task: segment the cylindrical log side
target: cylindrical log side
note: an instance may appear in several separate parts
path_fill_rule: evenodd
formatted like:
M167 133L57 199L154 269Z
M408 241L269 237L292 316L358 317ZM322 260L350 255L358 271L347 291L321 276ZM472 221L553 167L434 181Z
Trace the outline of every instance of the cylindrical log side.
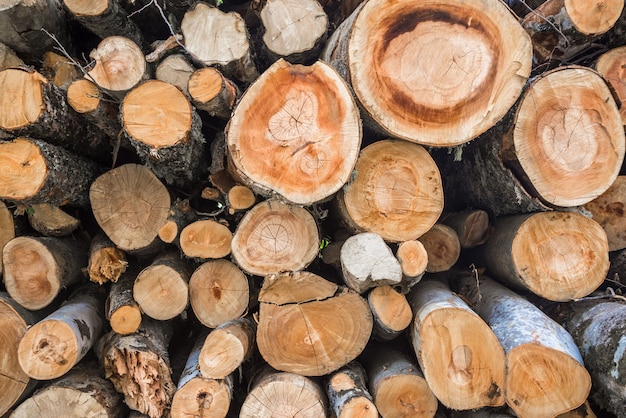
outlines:
M372 333L373 338L382 341L387 341L392 340L399 336L404 330L408 328L413 318L411 308L404 294L397 291L390 286L386 285L372 288L367 296L368 303L374 320L374 325Z
M224 119L229 119L236 101L240 95L240 91L236 84L222 75L215 67L206 67L194 71L188 79L188 82L186 87L193 104L198 109L208 113L209 115Z
M138 268L132 268L123 272L120 277L111 284L108 294L105 306L105 311L106 319L108 320L112 330L118 334L125 335L136 332L139 328L142 322L142 310L133 297L133 286L138 272Z
M6 244L14 238L16 237L15 229L15 225L13 215L13 211L8 208L4 202L0 200L0 277L3 272L3 263L1 254Z
M378 418L378 410L374 404L372 396L368 390L367 383L367 377L364 369L358 362L353 361L328 376L325 387L328 396L330 409L334 417L339 418Z
M241 318L229 321L212 330L205 339L200 351L198 362L201 375L206 378L217 379L224 379L242 365L242 363L250 357L255 344L256 324L249 318Z

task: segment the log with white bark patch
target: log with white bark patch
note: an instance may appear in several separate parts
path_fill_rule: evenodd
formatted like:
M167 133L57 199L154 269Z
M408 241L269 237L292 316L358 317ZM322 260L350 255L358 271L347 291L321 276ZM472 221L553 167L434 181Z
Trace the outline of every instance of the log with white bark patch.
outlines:
M378 418L378 410L374 404L372 396L368 390L366 373L362 366L357 362L353 361L330 375L326 381L326 390L328 395L331 412L338 418Z

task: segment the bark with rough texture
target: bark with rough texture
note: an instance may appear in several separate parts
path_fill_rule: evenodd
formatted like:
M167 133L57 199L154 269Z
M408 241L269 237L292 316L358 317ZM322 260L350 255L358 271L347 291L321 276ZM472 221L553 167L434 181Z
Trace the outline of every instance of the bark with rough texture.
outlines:
M57 206L47 203L31 204L27 210L28 220L32 228L43 236L60 237L67 236L76 230L80 224L80 220L64 211Z
M107 282L116 282L125 271L128 265L125 253L121 250L103 233L99 233L92 239L89 250L89 260L87 269L87 273L91 281L102 285Z
M76 65L69 61L67 57L51 51L44 52L44 54L41 66L41 74L53 84L65 91L72 82L83 76Z
M389 285L375 287L367 295L368 302L374 321L372 336L379 341L389 341L399 336L404 330L408 328L413 318L412 312L409 304L404 294L397 291Z
M192 73L188 79L186 87L193 104L196 108L205 112L212 116L224 119L229 119L236 101L240 95L239 89L235 83L225 77L215 67L207 67L196 70Z
M134 333L139 329L142 321L142 312L139 306L133 297L133 285L137 275L137 269L133 268L123 272L118 280L111 284L108 294L105 306L105 315L113 331L118 334L123 335Z
M326 381L326 391L328 395L331 412L338 418L378 418L378 410L374 404L372 396L368 390L366 373L362 366L357 362L353 361L330 375Z
M255 337L256 325L250 318L239 318L222 324L210 332L204 340L199 353L198 366L202 376L206 378L217 379L224 379L239 368L245 360L250 357L255 346Z
M611 186L601 195L584 205L584 209L592 213L592 219L599 223L607 234L608 244L609 251L616 251L626 248L626 213L625 209L626 199L626 176L618 176Z
M437 223L429 230L418 239L423 245L428 255L428 261L426 269L428 273L435 273L449 270L458 260L461 252L461 247L459 238L455 230L448 226L443 224Z

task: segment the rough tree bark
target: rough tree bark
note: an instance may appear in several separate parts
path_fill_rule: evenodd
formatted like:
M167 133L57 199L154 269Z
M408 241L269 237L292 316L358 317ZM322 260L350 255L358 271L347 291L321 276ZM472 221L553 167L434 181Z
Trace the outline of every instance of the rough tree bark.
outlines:
M105 315L113 331L118 334L123 335L132 334L138 330L142 322L142 312L139 306L133 297L133 286L138 272L138 268L132 268L123 272L120 278L112 283L109 290L105 306Z

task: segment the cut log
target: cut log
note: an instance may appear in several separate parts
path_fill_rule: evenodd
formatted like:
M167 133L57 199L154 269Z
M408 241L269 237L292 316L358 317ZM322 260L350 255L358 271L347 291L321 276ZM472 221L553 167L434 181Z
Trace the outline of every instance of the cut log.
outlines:
M193 272L189 282L189 300L194 313L201 323L210 328L215 328L227 322L241 317L245 314L248 307L250 292L247 278L239 268L229 261L222 259L205 262Z
M626 63L626 46L622 46L610 50L601 55L596 62L595 67L598 72L605 78L608 83L614 90L617 96L622 103L620 110L620 113L622 117L622 121L626 126L626 106L623 105L626 103L626 74L624 70Z
M525 299L492 280L481 278L480 285L481 301L473 307L489 325L502 345L506 354L507 370L505 395L507 404L521 417L552 417L576 408L586 401L592 383L579 351L570 334L562 327Z
M327 380L326 387L331 411L334 417L339 418L378 418L378 411L373 402L372 396L369 392L366 383L367 379L365 371L361 365L357 362L353 361L330 375Z
M624 7L624 0L595 0L582 2L571 0L546 0L534 10L528 13L521 23L531 37L533 44L535 64L541 64L554 60L565 63L597 38L612 28L619 18Z
M96 364L82 363L60 379L50 383L36 392L33 396L24 402L11 414L11 418L53 417L76 418L122 418L127 416L128 409L123 405L121 395L116 392L112 384L101 376Z
M414 314L414 322L411 329L411 339L419 364L432 391L442 404L449 408L461 410L503 405L505 401L505 353L493 332L483 320L458 296L451 291L445 283L435 280L422 281L413 287L409 298Z
M131 253L150 252L158 242L157 238L158 230L166 221L170 207L170 196L166 188L148 168L135 164L126 164L107 172L99 177L91 184L89 196L94 216L101 228L116 246L122 250Z
M256 202L256 197L250 188L242 185L234 185L228 192L226 196L226 203L228 206L228 211L231 215L238 211L243 211L248 209L252 207Z
M264 50L268 55L269 60L273 62L280 58L284 58L293 63L309 64L315 61L320 53L329 27L328 18L320 3L315 0L296 1L292 0L267 0L263 5L260 12L260 19L263 26L263 38Z
M4 415L8 410L22 398L30 393L35 387L35 382L22 370L18 360L18 346L27 329L40 319L37 314L29 312L19 305L4 292L0 292L0 316L2 324L0 328L0 340L2 344L0 351L0 414Z
M367 370L370 390L374 398L375 405L382 416L387 417L401 417L430 418L434 417L438 407L437 399L430 388L414 359L386 345L372 345L361 355L362 363Z
M319 61L310 66L293 65L282 59L272 65L244 94L233 112L227 131L227 142L230 168L235 178L240 178L257 193L266 196L278 194L287 200L297 204L309 205L327 198L337 191L348 181L357 160L361 139L361 124L355 102L346 85L336 72L326 63Z
M194 105L198 109L207 112L209 115L224 119L229 119L236 100L240 95L239 89L235 83L225 77L215 67L206 67L195 71L190 76L186 87Z
M0 198L26 205L41 203L45 203L57 205L88 206L87 191L93 181L102 172L101 168L91 161L77 156L61 148L42 141L21 137L7 142L0 142L0 166L4 167L0 174Z
M443 224L437 223L418 239L423 245L428 255L428 260L426 270L430 273L435 273L449 270L458 260L461 252L461 247L459 238L455 230L448 226Z
M426 271L426 267L428 264L428 254L423 244L417 240L411 240L400 243L396 252L396 257L400 263L402 271L403 277L401 285L404 293L408 293L411 287L420 281Z
M0 41L0 71L13 67L17 67L25 63L17 56L13 50L6 45Z
M43 56L43 60L41 64L41 74L53 84L63 90L67 90L68 86L74 81L83 76L78 67L64 56L51 51L46 51Z
M121 277L112 284L109 290L105 306L105 311L106 319L108 320L112 330L116 333L122 335L132 334L138 330L142 322L142 312L138 304L133 297L133 287L137 274L137 268L133 268L129 270L125 270Z
M57 206L46 203L35 204L30 205L27 211L28 219L29 223L34 230L44 236L59 237L67 236L76 230L80 224L80 220L64 211Z
M267 276L264 281L258 299L260 303L257 333L257 346L264 359L276 369L306 376L320 376L333 372L353 360L361 353L370 337L373 325L372 316L366 301L355 292L347 289L338 290L336 285L312 273L306 272L294 272Z
M1 254L6 244L14 238L15 238L15 224L13 218L13 213L6 205L3 201L0 201L0 254ZM3 272L3 264L2 257L0 257L0 276Z
M95 344L101 334L104 325L103 310L103 301L99 294L97 289L88 286L79 289L58 309L28 329L19 344L18 351L19 364L27 375L34 379L41 380L49 380L57 378L65 374L80 361Z
M353 229L377 233L387 241L402 242L418 238L433 226L443 211L443 197L442 182L438 167L423 146L404 141L396 140L380 140L366 147L362 150L357 162L354 177L337 196L340 214Z
M173 332L173 325L171 321L156 321L146 318L138 332L124 336L111 332L104 335L100 340L96 348L106 377L114 384L116 390L124 395L125 403L132 409L145 414L152 418L160 418L168 415L173 395L176 387L172 381L167 348Z
M250 357L255 344L255 338L256 328L255 324L251 319L245 318L240 318L224 323L215 329L206 337L199 353L198 366L201 373L202 377L213 379L225 379L242 365L242 363Z
M181 23L181 30L185 40L186 51L195 59L207 66L218 66L225 75L236 79L244 83L249 83L255 80L259 75L252 57L252 52L249 40L249 35L242 17L236 12L225 13L217 8L204 3L197 3L185 13Z
M601 195L584 205L584 209L592 213L592 219L599 223L602 227L607 235L609 251L616 251L626 248L626 212L625 208L626 200L626 176L618 176L611 186Z
M165 223L161 227L158 232L158 235L161 240L166 243L181 246L179 238L181 231L188 225L197 220L197 216L194 210L191 208L189 200L185 199L175 202L170 209L169 215Z
M626 360L625 350L626 344L626 322L624 318L626 314L626 304L609 301L594 301L569 304L570 309L563 325L573 337L581 353L592 380L591 399L605 410L619 416L624 413L626 406L626 394L623 389L626 384L626 371L624 367Z
M130 90L148 77L148 70L145 58L141 50L137 44L128 38L121 36L111 36L103 39L98 45L97 48L91 51L89 55L91 59L95 61L93 68L88 72L88 78L95 83L108 94L117 99L121 99Z
M114 35L126 37L139 46L145 45L145 41L142 34L136 24L129 18L127 13L120 5L118 0L63 0L63 4L72 17L97 36L103 39Z
M193 222L184 227L180 234L179 240L181 249L186 256L191 258L208 259L216 259L224 257L230 254L231 250L231 243L233 239L233 234L226 226L214 220L207 219Z
M187 308L189 297L188 284L192 272L190 267L180 256L177 251L163 253L156 257L151 264L140 272L135 279L133 287L133 297L140 307L142 312L155 320L166 320L174 318L183 312Z
M319 234L317 225L312 215L305 209L299 206L284 203L271 199L258 204L248 211L239 223L231 244L233 257L238 265L245 271L251 274L262 276L281 271L295 271L304 269L314 260L319 251Z
M510 166L527 189L548 205L566 207L582 205L595 198L607 190L617 177L624 159L626 144L621 116L611 91L602 77L590 68L570 66L547 72L536 78L525 92L518 107L512 132L503 138L502 159Z
M4 283L8 293L22 306L30 310L38 310L50 305L62 289L76 283L82 278L81 269L87 265L86 256L84 250L84 243L77 239L71 238L37 237L21 236L13 239L6 244L3 250Z
M45 140L55 145L61 146L75 153L101 162L110 161L112 148L104 134L83 121L78 114L67 106L65 91L53 85L38 72L22 68L10 68L0 72L0 129L14 136L23 135Z
M172 54L174 55L169 55L159 62L155 72L156 79L173 85L183 92L187 96L189 96L188 87L188 83L190 76L194 73L195 69L193 66L185 56L181 54Z
M311 379L297 374L266 370L253 383L252 388L246 397L240 411L239 418L265 418L282 416L304 418L317 418L326 416L327 406L326 396L320 386Z
M390 286L386 285L373 288L368 294L368 302L374 321L374 325L372 333L373 337L380 341L389 341L399 336L404 330L408 328L413 318L411 308L404 294L397 291Z
M602 283L609 268L608 243L605 232L598 223L580 214L571 212L542 212L499 218L496 222L493 235L481 250L488 270L494 277L515 287L528 290L546 299L557 301L567 301L588 295Z
M482 1L443 1L435 3L426 3L404 0L390 4L384 0L363 3L335 32L328 42L321 58L333 65L351 85L366 118L365 124L374 127L388 135L431 146L451 146L464 143L484 132L502 118L517 99L531 71L532 47L529 37L503 2Z
M400 264L380 235L373 233L360 233L349 238L342 244L340 258L342 275L346 285L357 292L362 293L371 288L384 285L398 285L402 280L402 272Z
M472 248L485 243L489 237L491 230L488 213L481 209L476 209L457 212L449 212L443 214L439 221L443 224L452 228L457 234L461 248Z
M207 170L207 163L204 157L205 140L201 131L201 121L184 94L173 85L157 80L148 80L130 91L124 98L120 110L122 124L131 144L140 156L158 177L164 179L167 183L189 189L191 184L204 176Z
M107 282L116 282L125 271L128 265L124 252L115 246L115 244L103 233L98 233L91 241L89 252L89 260L87 270L88 275L91 281L99 284L103 284Z

